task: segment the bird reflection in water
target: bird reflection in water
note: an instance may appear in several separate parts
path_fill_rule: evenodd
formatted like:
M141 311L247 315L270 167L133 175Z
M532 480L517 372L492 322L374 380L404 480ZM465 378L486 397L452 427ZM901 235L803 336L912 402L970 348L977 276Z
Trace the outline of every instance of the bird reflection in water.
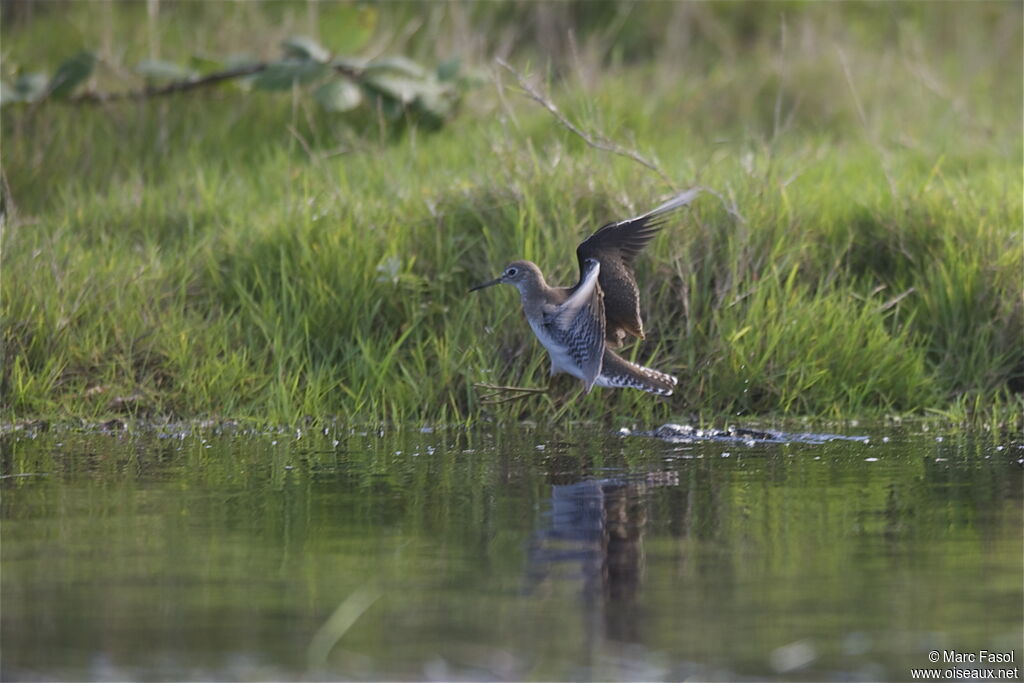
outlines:
M548 523L532 534L528 555L528 591L533 592L541 584L555 578L583 581L581 593L588 638L603 638L628 643L640 643L637 596L642 583L644 565L643 534L647 519L647 499L650 488L678 485L678 474L674 472L652 472L645 475L579 481L552 485Z

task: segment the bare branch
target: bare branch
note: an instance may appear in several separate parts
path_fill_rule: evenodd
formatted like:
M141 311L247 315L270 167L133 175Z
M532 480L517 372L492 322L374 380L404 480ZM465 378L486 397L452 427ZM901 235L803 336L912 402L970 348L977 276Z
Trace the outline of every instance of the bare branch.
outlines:
M632 160L657 174L663 181L674 189L678 186L661 168L657 163L634 150L622 146L597 133L588 133L575 124L559 111L554 103L534 86L520 73L499 56L497 63L513 75L527 96L545 108L561 125L580 138L588 145L596 149L618 155ZM747 223L739 212L734 200L728 200L719 192L707 186L698 186L693 188L712 195L718 198L726 212L741 223Z
M900 303L906 297L916 292L916 287L910 287L910 288L893 297L880 306L875 309L875 313L882 313L891 309Z
M745 218L740 214L734 198L727 199L723 194L714 189L707 186L697 186L697 189L712 195L718 198L724 210L737 221L743 224L747 224Z
M836 48L840 63L866 137L878 155L880 167L887 182L892 196L898 199L898 193L896 184L890 172L888 154L872 131L860 99L845 55L841 47L837 46Z
M547 393L548 389L544 388L516 387L512 386L496 385L485 383L473 383L474 387L487 390L489 393L482 394L480 398L481 403L495 405L527 398L533 395Z
M64 99L51 100L47 98L40 102L53 101L77 104L98 104L123 100L140 100L169 95L215 85L222 82L252 75L262 72L270 66L270 62L260 62L212 73L202 77L175 81L159 87L147 87L142 89L117 92L86 92ZM351 79L356 79L362 76L360 72L349 67L334 63L331 67L338 73Z
M535 87L521 74L500 57L495 59L498 64L515 76L520 86L529 97L549 111L560 124L582 139L585 143L594 148L631 159L657 174L664 182L674 188L676 184L656 163L636 151L617 144L600 135L586 132L574 124L560 112L553 102Z
M213 85L225 81L258 73L268 68L268 63L258 63L235 68L210 74L201 78L176 81L160 87L148 87L143 89L118 92L84 92L78 95L62 100L69 103L102 103L121 100L137 100L163 96Z

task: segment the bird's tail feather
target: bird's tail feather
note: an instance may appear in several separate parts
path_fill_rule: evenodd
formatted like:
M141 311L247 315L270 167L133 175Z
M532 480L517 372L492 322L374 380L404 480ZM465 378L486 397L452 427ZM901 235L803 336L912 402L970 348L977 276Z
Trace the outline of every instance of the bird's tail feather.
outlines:
M670 396L678 382L677 378L662 372L630 362L610 350L606 349L601 373L596 382L599 386L610 388L634 388L651 393L666 396Z

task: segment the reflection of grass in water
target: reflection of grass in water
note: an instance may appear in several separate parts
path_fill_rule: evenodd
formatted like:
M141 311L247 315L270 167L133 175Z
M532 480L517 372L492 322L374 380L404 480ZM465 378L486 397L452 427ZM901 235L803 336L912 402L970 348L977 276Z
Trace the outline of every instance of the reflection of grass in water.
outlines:
M370 587L364 586L355 591L343 600L319 630L314 634L308 649L307 657L310 670L315 671L323 669L327 662L328 656L333 648L356 622L362 614L372 606L380 596L380 592Z
M671 189L638 165L588 149L528 101L485 87L473 93L459 118L439 133L388 133L371 120L347 122L317 111L306 99L230 92L98 109L49 107L3 111L4 170L19 211L3 242L4 404L8 415L71 413L95 417L114 409L273 417L336 414L359 420L460 420L481 415L475 381L541 387L548 364L507 291L467 299L465 290L516 257L532 258L559 284L574 279L572 247L600 222L649 208ZM757 21L722 7L665 4L624 14L621 31L603 52L600 32L582 20L577 58L560 62L553 96L569 118L656 156L681 187L698 181L733 196L745 222L736 221L714 197L701 198L637 262L650 335L634 356L681 377L678 395L666 403L635 392L598 391L578 402L573 389L486 410L502 416L624 416L649 421L684 412L821 414L940 411L956 419L975 412L1020 414L1005 389L1021 379L1020 8L1010 4L864 14L856 7L777 8ZM149 48L137 7L114 5L108 18L72 3L67 12L45 12L4 39L15 60L47 67L67 56L35 45L125 44L127 62ZM312 19L298 10L281 17L246 8L247 33L232 37L229 6L164 13L159 50L165 56L253 47L331 20L328 7ZM480 51L529 19L505 5L473 8L470 19L493 26L474 43ZM455 25L440 19L434 36L413 36L402 50L428 60L450 54ZM666 43L656 29L674 20L693 33L689 44ZM204 16L226 21L224 36L214 41ZM561 54L550 36L529 47ZM404 11L383 7L382 28ZM571 7L556 9L557 21L573 21ZM783 42L779 13L788 14Z

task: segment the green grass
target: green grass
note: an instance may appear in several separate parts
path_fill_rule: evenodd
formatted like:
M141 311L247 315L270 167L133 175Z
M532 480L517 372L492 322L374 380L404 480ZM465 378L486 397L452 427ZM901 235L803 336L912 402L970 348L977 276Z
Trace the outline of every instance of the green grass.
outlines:
M4 108L2 116L3 171L15 209L4 228L2 245L3 419L112 414L249 417L277 420L333 416L359 422L547 418L649 421L696 414L851 416L938 414L954 419L1020 420L1024 379L1021 12L1019 3L954 5L712 4L598 5L620 25L580 17L577 3L553 6L557 21L577 24L576 46L527 37L541 5L432 5L419 29L404 32L415 7L382 4L372 48L439 62L467 44L465 60L489 70L492 51L504 39L521 68L541 64L556 103L572 120L659 159L675 187L633 162L588 147L516 91L507 73L469 93L458 117L437 133L390 127L372 117L345 119L318 111L308 97L223 91L99 107ZM598 390L580 399L571 380L558 381L552 394L495 408L481 405L474 381L533 386L547 383L547 359L519 313L518 297L505 287L467 296L466 290L517 257L535 260L556 284L575 280L573 247L600 223L651 208L669 193L697 183L715 188L735 202L740 221L716 197L704 195L665 230L637 262L649 337L626 353L681 378L678 394L665 402L637 392ZM304 3L165 5L150 35L143 4L70 3L3 26L3 71L49 69L82 47L99 47L105 60L129 65L158 47L160 57L183 59L192 53L266 52L292 32L316 35L331 46L332 9ZM96 87L125 87L123 76L108 66L96 76Z

